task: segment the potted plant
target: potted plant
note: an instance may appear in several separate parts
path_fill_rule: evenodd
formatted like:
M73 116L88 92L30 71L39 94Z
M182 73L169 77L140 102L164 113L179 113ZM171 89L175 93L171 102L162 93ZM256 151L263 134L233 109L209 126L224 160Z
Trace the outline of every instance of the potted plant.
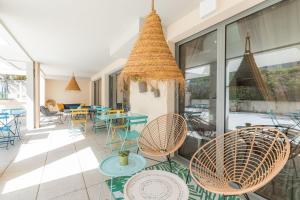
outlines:
M132 77L131 80L135 82L138 82L139 88L140 93L143 93L148 91L147 84L148 83L141 78L139 77Z
M119 162L121 166L125 166L128 165L128 158L130 151L126 150L127 151L120 151L119 154Z
M147 82L145 81L138 81L139 91L140 93L144 93L147 92Z
M151 92L153 92L155 98L156 97L160 97L160 90L159 89L152 86L151 87Z

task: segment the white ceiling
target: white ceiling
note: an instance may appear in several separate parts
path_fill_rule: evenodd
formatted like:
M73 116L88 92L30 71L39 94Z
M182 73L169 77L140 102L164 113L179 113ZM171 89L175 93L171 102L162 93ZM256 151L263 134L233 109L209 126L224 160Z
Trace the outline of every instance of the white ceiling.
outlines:
M68 75L73 71L83 76L90 76L120 56L121 55L110 55L110 49L116 46L116 41L120 41L120 38L124 37L124 33L128 33L137 21L149 13L151 0L21 0L0 0L0 18L2 22L33 59L42 63L44 71L53 75ZM156 0L156 8L162 19L163 24L167 26L196 8L199 7L200 0ZM128 42L123 45L129 45L132 43Z

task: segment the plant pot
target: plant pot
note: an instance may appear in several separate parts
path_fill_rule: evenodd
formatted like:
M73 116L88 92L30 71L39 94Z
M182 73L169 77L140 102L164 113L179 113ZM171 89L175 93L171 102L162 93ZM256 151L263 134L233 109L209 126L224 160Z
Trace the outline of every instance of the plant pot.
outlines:
M128 164L128 156L119 156L120 167L121 166L127 166Z
M120 166L127 166L128 164L129 151L122 151L120 152L119 153L119 162Z
M147 92L147 82L143 81L139 81L141 82L138 82L139 87L139 91L140 93L144 93Z
M160 97L160 90L158 89L154 89L153 93L154 95L154 97Z

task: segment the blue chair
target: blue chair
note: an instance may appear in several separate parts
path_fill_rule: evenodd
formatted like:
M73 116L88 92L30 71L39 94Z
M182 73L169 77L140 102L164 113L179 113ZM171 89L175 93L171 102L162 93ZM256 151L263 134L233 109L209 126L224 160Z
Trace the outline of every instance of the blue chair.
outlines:
M93 109L95 109L95 115L92 120L93 121L93 125L92 128L96 134L97 130L99 130L105 128L109 127L108 126L107 121L102 121L104 120L100 119L100 116L106 114L107 111L111 109L109 107L99 106L93 106Z
M8 125L9 114L7 112L3 112L1 113L0 114L0 143L1 147L5 147L7 150L10 142L12 145L14 141L12 137L11 136L11 126ZM3 143L5 145L3 146L2 145Z
M14 109L10 109L10 115L12 115L14 117L13 124L15 131L14 130L15 136L19 139L21 139L21 133L20 128L22 124L21 116L22 118L25 115L26 111L24 109L20 108L16 108Z
M122 144L120 150L123 150L132 148L137 147L137 139L138 139L140 135L140 131L133 129L138 125L146 125L148 120L148 117L146 116L130 116L126 118L126 122L124 128L118 129L117 132L118 135L122 141ZM130 143L126 145L125 145L126 143Z

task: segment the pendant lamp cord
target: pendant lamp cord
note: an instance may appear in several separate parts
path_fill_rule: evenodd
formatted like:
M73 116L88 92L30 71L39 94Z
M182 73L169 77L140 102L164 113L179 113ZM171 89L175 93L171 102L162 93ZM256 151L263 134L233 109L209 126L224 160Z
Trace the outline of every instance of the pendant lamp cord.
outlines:
M251 51L251 43L249 33L247 33L245 45L245 53L250 53Z
M154 0L152 0L152 11L156 10L155 9Z

